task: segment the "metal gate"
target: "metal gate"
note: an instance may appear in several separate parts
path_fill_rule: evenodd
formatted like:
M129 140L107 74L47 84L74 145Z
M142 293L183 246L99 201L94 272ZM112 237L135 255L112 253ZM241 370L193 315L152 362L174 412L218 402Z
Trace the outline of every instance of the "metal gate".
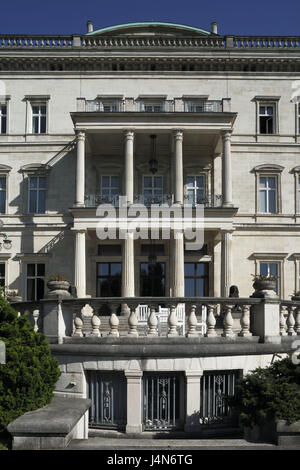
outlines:
M165 373L161 374L145 373L143 380L143 422L145 430L167 430L180 428L181 424L182 378L180 374Z
M124 374L120 372L103 372L89 370L91 371L87 371L87 394L92 402L89 412L89 427L96 428L122 429L126 426L127 412L127 392L126 380Z
M237 416L233 414L224 397L234 395L236 380L241 373L237 370L233 370L229 371L206 371L201 378L201 393L200 420L200 424L206 425L229 426L237 426Z

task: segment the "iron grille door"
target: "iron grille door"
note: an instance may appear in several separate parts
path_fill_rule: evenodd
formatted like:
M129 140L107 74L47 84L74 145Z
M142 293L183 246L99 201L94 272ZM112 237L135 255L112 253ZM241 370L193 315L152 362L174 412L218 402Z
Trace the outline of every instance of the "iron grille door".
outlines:
M87 378L88 396L92 402L89 412L89 426L92 428L100 428L121 429L125 428L127 416L127 394L126 379L123 373L113 372L87 371Z
M230 371L208 371L204 373L201 379L201 393L200 424L207 425L230 426L237 426L237 417L231 411L224 398L226 396L233 396L235 392L235 387L236 381L240 374L239 370L234 370Z
M143 396L144 400L143 407L144 413L143 422L145 430L165 430L180 428L180 394L182 381L181 380L181 375L168 373L162 374L151 374L145 373L143 380Z

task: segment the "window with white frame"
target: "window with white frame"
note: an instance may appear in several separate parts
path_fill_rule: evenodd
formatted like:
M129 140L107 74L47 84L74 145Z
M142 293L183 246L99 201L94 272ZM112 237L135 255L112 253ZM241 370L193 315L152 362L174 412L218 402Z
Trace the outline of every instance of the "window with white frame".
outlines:
M154 204L163 204L163 176L143 175L143 201L145 205Z
M259 105L259 133L262 134L274 134L275 132L275 118L276 120L275 111L276 107L272 103L272 105L267 104Z
M4 104L0 103L0 134L6 134L7 132L7 104Z
M147 101L143 103L143 110L146 112L159 112L163 111L163 102L147 102Z
M100 110L104 112L119 112L121 107L120 106L120 100L114 99L116 100L101 100L100 103Z
M279 263L273 262L267 262L261 261L260 264L260 275L273 276L276 278L275 285L275 291L278 295L279 293L279 284L280 286L279 275L280 270L279 267Z
M277 180L276 176L259 175L259 212L264 213L277 213Z
M45 268L45 264L39 263L28 263L26 266L26 297L27 301L36 301L42 299L44 296L44 290Z
M120 180L119 176L111 175L102 175L101 178L101 195L103 202L108 203L116 203L120 193Z
M5 287L5 263L0 263L0 287Z
M32 103L32 133L37 134L45 134L47 130L47 107L46 103Z
M0 174L0 212L1 214L5 214L6 212L6 204L7 184L7 180L6 176L1 176Z
M46 176L29 176L29 186L28 205L28 209L29 213L33 213L37 214L41 213L45 213L46 207Z
M186 177L186 194L185 199L187 200L187 204L193 204L191 205L201 204L205 203L206 192L205 175L190 175Z

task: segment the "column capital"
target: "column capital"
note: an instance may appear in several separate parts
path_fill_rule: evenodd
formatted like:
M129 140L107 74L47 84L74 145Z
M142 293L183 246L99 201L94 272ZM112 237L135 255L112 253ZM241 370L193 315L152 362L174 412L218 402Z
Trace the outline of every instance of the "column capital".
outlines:
M223 140L230 139L231 139L232 130L230 129L226 130L222 130L221 132Z
M173 135L176 141L177 140L183 140L183 130L179 129L175 129L174 131L173 129Z
M85 131L81 130L75 130L77 140L81 140L84 141L85 139L85 135L86 135Z
M123 133L125 140L133 140L134 138L135 133L133 129L125 129L123 132Z

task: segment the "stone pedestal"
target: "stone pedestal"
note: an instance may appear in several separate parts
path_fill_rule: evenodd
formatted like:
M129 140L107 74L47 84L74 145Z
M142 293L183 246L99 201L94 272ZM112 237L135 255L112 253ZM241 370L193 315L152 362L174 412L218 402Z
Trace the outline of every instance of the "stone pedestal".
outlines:
M203 371L185 371L186 379L186 418L184 427L184 431L189 433L196 432L200 430L199 418L200 414L200 382Z
M129 434L133 433L133 434L142 432L142 371L136 370L126 370L125 374L127 381L127 418L126 433Z

